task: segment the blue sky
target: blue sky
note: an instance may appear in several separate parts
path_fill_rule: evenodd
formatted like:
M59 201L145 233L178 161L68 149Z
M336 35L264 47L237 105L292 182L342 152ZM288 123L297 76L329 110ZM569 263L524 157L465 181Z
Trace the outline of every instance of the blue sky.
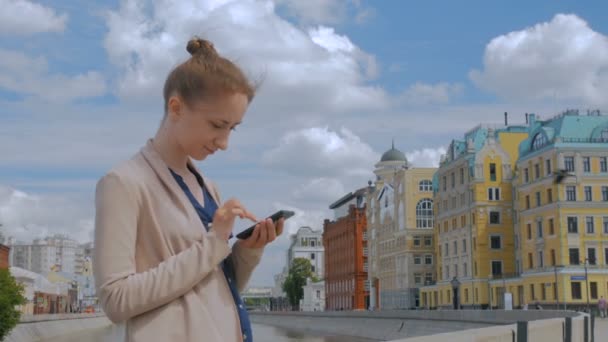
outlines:
M525 111L547 117L567 108L608 108L608 40L607 3L600 1L449 1L265 0L103 1L84 8L81 1L0 0L0 111L0 218L6 233L23 240L55 232L67 233L82 241L91 239L93 211L92 196L96 180L114 164L134 154L155 132L162 116L161 84L171 67L187 58L185 47L188 37L197 34L212 40L220 52L235 60L250 74L267 76L240 129L232 135L230 150L201 163L201 167L220 187L224 197L238 197L260 217L279 208L291 208L298 213L288 226L290 232L305 224L321 230L324 217L332 218L327 206L347 192L367 184L375 164L393 139L414 166L434 166L449 142L480 122L501 123L503 111L510 112L510 122L523 122ZM252 283L267 286L282 267L287 243L286 235L270 247Z

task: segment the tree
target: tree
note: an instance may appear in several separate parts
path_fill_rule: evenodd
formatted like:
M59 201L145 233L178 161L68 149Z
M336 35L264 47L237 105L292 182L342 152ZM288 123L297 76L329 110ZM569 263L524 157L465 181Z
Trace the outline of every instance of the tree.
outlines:
M299 306L299 302L303 297L303 287L306 283L306 278L312 278L313 282L319 281L312 273L312 266L309 260L305 258L294 258L293 260L287 276L283 284L283 290L286 294L289 301L293 308Z
M22 313L16 309L16 306L25 304L26 300L23 295L24 289L22 285L17 283L10 273L8 269L0 269L0 340L1 342L18 323Z

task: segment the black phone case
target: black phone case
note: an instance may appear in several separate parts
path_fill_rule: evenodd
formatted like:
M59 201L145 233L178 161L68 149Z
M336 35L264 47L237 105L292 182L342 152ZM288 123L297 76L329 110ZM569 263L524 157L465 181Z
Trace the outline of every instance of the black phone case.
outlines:
M287 219L291 217L295 214L293 211L284 210L280 210L269 217L270 218L276 223L280 218L284 218ZM250 237L254 230L257 223L236 235L237 238L242 239L246 239Z

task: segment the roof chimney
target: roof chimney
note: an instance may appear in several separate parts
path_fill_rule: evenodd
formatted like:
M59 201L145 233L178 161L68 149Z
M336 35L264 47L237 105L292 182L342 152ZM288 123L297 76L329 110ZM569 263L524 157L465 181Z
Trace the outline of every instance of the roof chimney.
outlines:
M505 126L508 126L508 113L506 112L505 111L504 116Z

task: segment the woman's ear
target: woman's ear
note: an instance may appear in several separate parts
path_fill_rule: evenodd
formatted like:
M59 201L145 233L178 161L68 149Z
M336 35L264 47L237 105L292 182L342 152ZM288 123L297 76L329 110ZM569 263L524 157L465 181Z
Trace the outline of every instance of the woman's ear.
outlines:
M181 99L178 96L175 95L171 96L168 102L168 108L167 106L168 113L167 113L169 117L170 118L174 120L180 117L183 106Z

